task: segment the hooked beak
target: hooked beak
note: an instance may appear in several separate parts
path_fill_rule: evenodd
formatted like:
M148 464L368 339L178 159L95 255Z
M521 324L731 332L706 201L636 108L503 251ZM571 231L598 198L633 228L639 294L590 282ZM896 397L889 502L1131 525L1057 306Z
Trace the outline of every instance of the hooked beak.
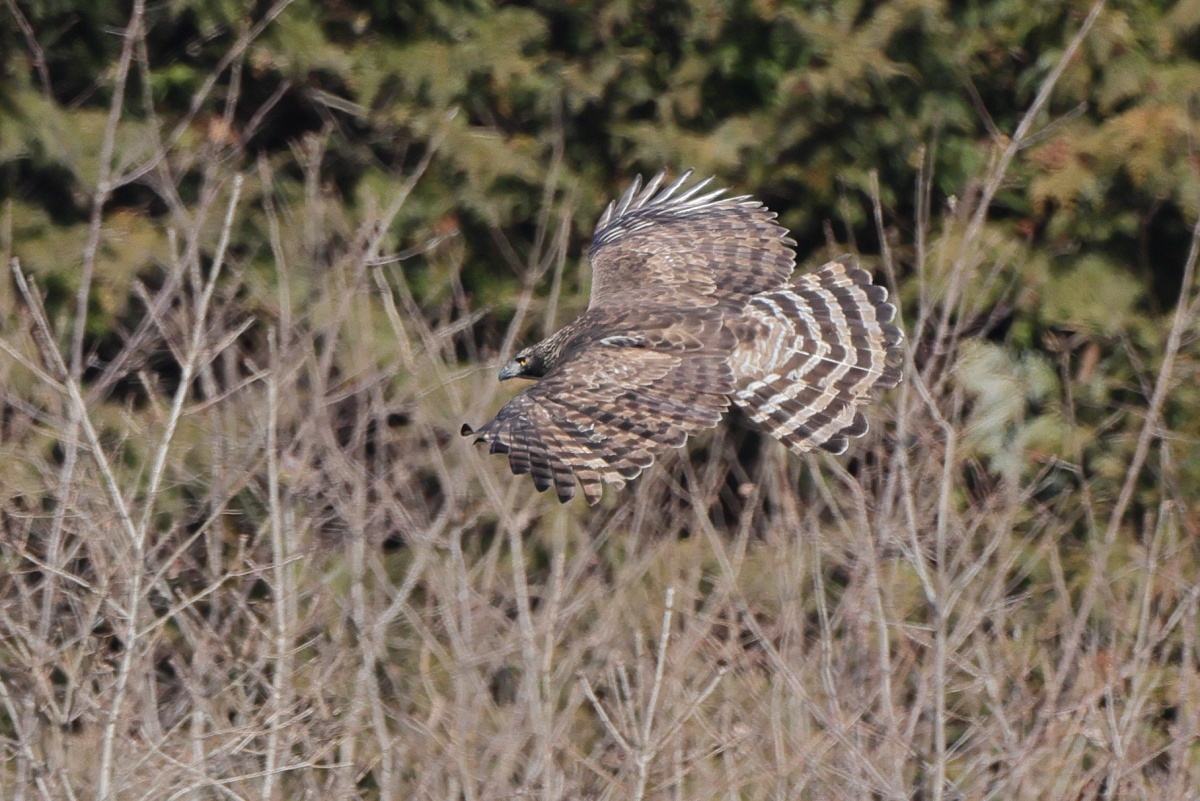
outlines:
M503 381L514 377L518 377L521 373L522 368L518 364L516 360L512 360L501 368L499 372L499 380Z

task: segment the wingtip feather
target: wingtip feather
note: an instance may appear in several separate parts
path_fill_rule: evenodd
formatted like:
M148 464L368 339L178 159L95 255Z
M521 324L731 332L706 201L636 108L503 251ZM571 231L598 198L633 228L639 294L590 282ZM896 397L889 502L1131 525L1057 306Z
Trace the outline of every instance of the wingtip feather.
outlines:
M655 198L650 203L655 204L664 203L671 199L676 192L689 181L694 172L694 168L688 168L674 181Z
M622 196L613 217L619 218L628 212L641 187L642 179L640 174L635 176L630 185Z
M696 198L696 195L713 181L715 176L710 176L693 185L677 197L673 199L675 203L682 204L694 204L699 205L705 202L703 198L712 197L724 193L726 189L720 189L710 193L701 198Z

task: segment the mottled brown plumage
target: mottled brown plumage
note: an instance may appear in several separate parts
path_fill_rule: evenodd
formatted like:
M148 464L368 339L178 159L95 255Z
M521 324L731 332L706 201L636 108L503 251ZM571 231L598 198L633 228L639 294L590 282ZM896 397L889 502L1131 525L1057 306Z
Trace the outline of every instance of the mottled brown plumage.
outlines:
M864 434L868 424L859 409L873 390L898 383L901 331L891 323L895 310L884 291L847 256L787 283L794 267L793 242L768 209L748 197L719 199L724 190L701 194L709 180L685 188L691 171L664 189L662 172L643 189L637 179L618 203L611 203L599 220L589 253L594 278L587 312L550 337L518 354L500 373L501 379L519 376L541 379L507 404L477 432L464 424L462 432L490 445L492 453L507 453L513 473L531 473L538 491L554 487L561 502L573 498L577 479L590 505L600 500L602 481L619 487L649 466L662 450L683 445L691 433L715 426L731 404L737 404L758 427L800 454L819 447L838 454L846 449L847 438Z

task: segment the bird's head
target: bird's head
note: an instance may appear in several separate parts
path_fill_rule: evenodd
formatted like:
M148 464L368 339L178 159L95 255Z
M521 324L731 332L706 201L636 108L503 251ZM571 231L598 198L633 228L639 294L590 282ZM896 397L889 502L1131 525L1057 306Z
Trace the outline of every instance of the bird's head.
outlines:
M532 346L521 351L510 361L502 367L499 373L499 379L503 381L513 377L530 378L538 378L544 376L548 368L544 354L538 346Z

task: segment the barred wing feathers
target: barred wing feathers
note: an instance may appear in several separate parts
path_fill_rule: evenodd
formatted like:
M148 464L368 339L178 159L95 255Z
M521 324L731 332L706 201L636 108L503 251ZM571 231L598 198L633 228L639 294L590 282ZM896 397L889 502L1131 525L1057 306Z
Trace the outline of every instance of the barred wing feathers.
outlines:
M589 252L592 269L592 284L589 308L612 307L624 304L669 301L677 307L705 307L725 303L736 307L753 294L782 286L794 268L793 242L775 221L776 215L748 196L718 199L725 189L701 194L712 178L684 188L692 174L688 170L677 180L661 190L665 173L660 173L643 189L637 178L619 202L610 203L599 220Z
M851 257L844 257L797 279L790 287L761 294L751 300L746 311L756 332L739 343L732 360L738 384L733 400L761 428L799 454L818 448L841 454L848 445L847 438L864 434L868 424L859 410L874 390L894 386L899 380L901 330L891 323L896 309L887 302L887 290L871 283L870 274L856 266Z
M746 197L720 198L724 191L705 192L708 180L687 187L691 172L665 187L662 172L643 188L639 179L601 215L589 253L593 274L589 308L582 317L521 354L502 370L502 376L542 377L501 409L495 417L473 434L495 453L506 453L514 473L530 473L539 491L554 487L561 501L572 498L578 480L590 505L600 500L602 481L620 486L650 465L662 450L683 445L690 433L715 426L732 402L759 428L800 454L819 448L838 454L868 427L860 410L874 391L899 382L902 332L891 322L896 310L868 274L846 256L787 283L794 269L793 242L768 209Z
M476 442L488 442L492 453L507 453L513 473L530 473L539 492L553 486L561 502L573 498L577 478L590 505L601 498L601 481L621 486L650 466L659 452L683 445L690 433L715 426L728 406L733 383L726 355L710 353L672 353L598 343L573 354L534 385L505 405L492 420L475 432L464 425L463 434L476 434Z

